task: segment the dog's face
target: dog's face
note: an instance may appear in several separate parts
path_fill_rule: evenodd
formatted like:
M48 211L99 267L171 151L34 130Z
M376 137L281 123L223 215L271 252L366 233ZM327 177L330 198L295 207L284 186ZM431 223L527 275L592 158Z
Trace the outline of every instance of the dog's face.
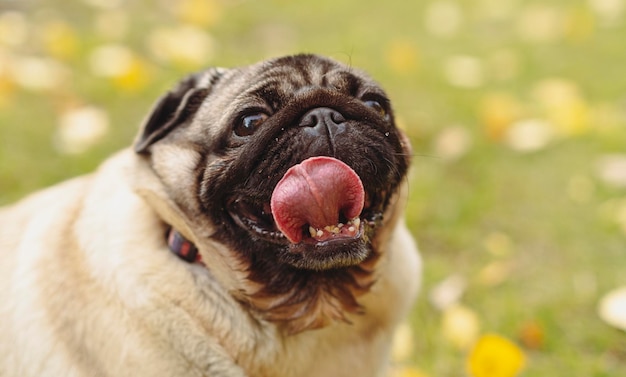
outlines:
M394 205L393 198L406 174L411 148L395 125L390 103L384 91L366 75L334 61L311 55L299 55L281 58L238 69L212 69L189 77L162 98L148 118L135 147L136 151L151 158L153 168L164 184L169 195L188 216L207 228L203 234L227 246L247 267L250 279L265 286L263 297L292 290L296 284L306 291L308 285L323 281L325 285L353 285L346 291L354 296L356 291L367 289L372 281L360 282L355 271L377 258L376 239ZM353 297L337 291L344 306L359 307ZM316 327L321 323L308 323L299 327Z

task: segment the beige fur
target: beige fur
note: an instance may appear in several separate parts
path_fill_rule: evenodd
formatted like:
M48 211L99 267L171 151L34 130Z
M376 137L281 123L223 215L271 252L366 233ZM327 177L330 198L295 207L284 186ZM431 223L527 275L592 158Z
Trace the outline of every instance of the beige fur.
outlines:
M418 287L420 262L412 239L401 221L394 226L378 269L379 281L360 301L368 314L351 316L352 324L338 322L320 330L307 331L293 336L283 336L273 324L256 318L244 309L230 294L238 283L227 257L221 245L198 245L212 273L208 274L202 267L182 262L168 250L163 238L163 218L185 230L186 236L193 237L192 225L163 193L163 188L142 160L130 151L124 151L107 161L95 174L75 179L32 195L21 202L0 210L0 360L1 376L272 376L383 376L393 326L406 314Z

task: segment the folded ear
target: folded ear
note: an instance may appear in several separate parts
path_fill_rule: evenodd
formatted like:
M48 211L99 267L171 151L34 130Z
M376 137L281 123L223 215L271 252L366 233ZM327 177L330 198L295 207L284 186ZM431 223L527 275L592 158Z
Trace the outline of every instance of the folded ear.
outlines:
M138 153L146 153L151 145L164 137L172 130L195 114L205 98L210 92L213 85L219 81L226 70L219 68L212 68L205 71L193 74L180 81L177 86L161 97L153 107L151 111L145 119L134 146L134 150Z

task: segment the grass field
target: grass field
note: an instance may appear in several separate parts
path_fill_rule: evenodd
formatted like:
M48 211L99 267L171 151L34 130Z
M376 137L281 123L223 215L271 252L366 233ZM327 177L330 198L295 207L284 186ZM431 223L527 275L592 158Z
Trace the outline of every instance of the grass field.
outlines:
M412 195L407 210L409 225L420 244L425 262L424 288L411 318L410 341L403 342L397 361L404 376L454 377L467 375L465 364L473 342L483 334L494 333L513 341L527 357L521 376L626 376L626 333L608 326L597 316L597 303L604 293L626 283L626 48L626 0L525 1L521 0L317 1L186 0L180 1L69 0L25 1L0 0L0 204L6 204L34 190L91 170L111 152L129 145L150 104L182 75L205 67L241 65L284 53L317 52L366 70L388 90L401 125L412 138L415 153L410 181Z

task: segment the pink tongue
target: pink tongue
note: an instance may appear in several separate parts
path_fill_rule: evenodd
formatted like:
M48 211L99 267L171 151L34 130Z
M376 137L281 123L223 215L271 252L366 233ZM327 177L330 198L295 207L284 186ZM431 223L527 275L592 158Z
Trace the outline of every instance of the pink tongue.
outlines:
M278 228L293 244L302 241L304 226L311 226L320 229L330 225L338 225L340 213L348 220L359 216L364 206L364 192L363 185L359 177L349 166L334 158L321 156L310 158L290 168L276 186L271 197L271 210Z

